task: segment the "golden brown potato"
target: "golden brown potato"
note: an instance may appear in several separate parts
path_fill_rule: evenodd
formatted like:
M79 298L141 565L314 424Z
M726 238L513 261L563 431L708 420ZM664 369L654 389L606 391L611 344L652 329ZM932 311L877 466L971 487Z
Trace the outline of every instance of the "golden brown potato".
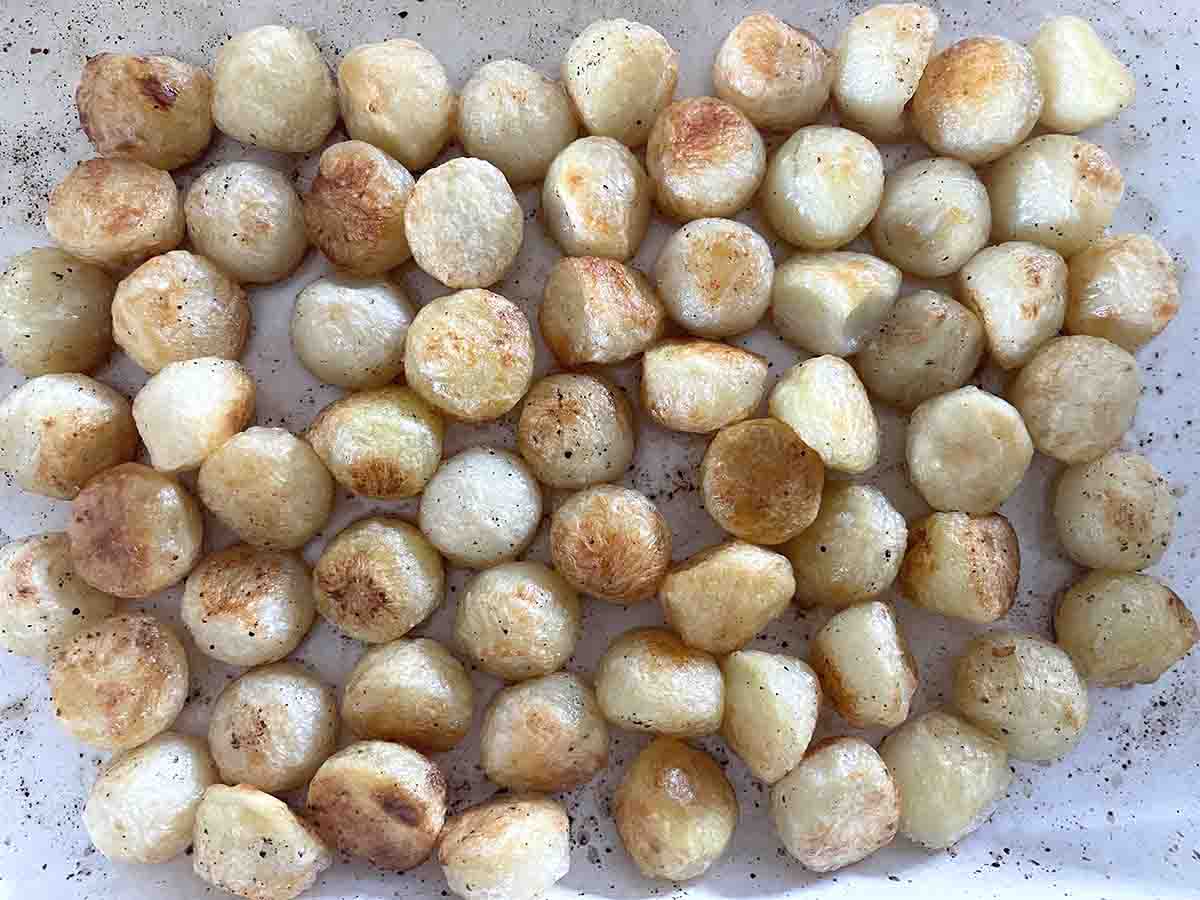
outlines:
M92 586L121 598L145 598L182 581L200 558L203 542L203 518L200 506L188 491L169 477L137 463L126 463L109 469L91 479L73 502L68 527L72 561L77 573Z
M32 249L7 261L0 275L0 352L6 364L28 377L57 373L90 372L106 362L112 349L113 338L112 307L115 284L103 268L76 258L56 248L46 247Z
M622 391L606 379L580 374L554 374L536 383L526 396L517 427L518 449L538 480L552 488L577 489L620 478L632 463L636 442L636 430L632 410Z
M447 803L447 782L438 767L423 755L400 744L377 741L365 741L353 743L325 760L308 786L306 810L315 828L329 844L345 854L362 857L380 868L404 871L423 863L433 851L445 820Z
M891 605L883 602L871 601L846 608L830 618L813 639L810 648L810 662L821 682L823 693L848 723L859 728L878 726L894 728L907 718L919 681L916 662L900 629Z
M213 125L211 106L213 83L205 70L167 56L140 56L118 53L102 53L87 59L74 97L81 126L99 156L130 158L160 169L171 170L191 163L203 155L211 140Z
M481 728L481 763L484 771L493 782L512 791L567 791L587 782L607 765L609 741L608 729L590 685L574 673L558 672L510 686L497 693L485 713Z
M764 394L768 368L767 360L757 354L719 342L699 340L666 340L647 350L643 358L641 383L642 407L658 424L671 430L699 434L710 433L750 417L758 407Z
M817 516L825 471L819 455L802 441L792 428L774 419L754 419L722 428L710 442L701 464L701 490L705 509L718 525L735 536L751 542L771 545L783 543L808 527Z
M1132 74L1105 45L1088 21L1072 16L1058 16L1043 23L1030 48L1037 66L1045 101L1040 120L1048 130L1061 133L1076 133L1101 124L1115 117L1135 100L1136 83Z
M86 376L73 374L48 374L29 380L0 400L0 470L8 473L22 490L60 499L73 499L89 479L108 468L134 459L137 446L137 431L128 400L113 389Z
M1020 572L1020 551L1016 533L1007 519L999 514L975 516L957 512L935 512L916 522L909 531L908 548L899 574L898 589L909 601L927 610L978 624L989 624L1006 616L1016 598Z
M395 500L417 496L433 475L441 459L445 427L441 415L408 387L389 386L350 394L323 408L307 429L304 436L338 483L354 494L378 499Z
M45 224L52 238L66 253L116 272L129 271L153 256L176 248L184 238L184 217L178 189L168 173L131 159L90 159L80 163L51 191Z
M595 680L597 700L604 716L610 723L629 730L681 737L697 737L715 733L721 725L724 706L724 686L722 673L715 659L707 653L688 647L674 633L658 628L643 628L628 631L614 639L596 665Z
M862 860L891 842L896 834L901 813L901 797L891 774L877 752L866 742L854 737L838 737L825 740L809 751L802 762L771 789L770 815L777 834L787 851L806 868L818 872L834 871Z
M1070 587L1060 598L1055 614L1054 625L1057 642L1071 657L1081 676L1092 683L1103 686L1152 683L1183 658L1200 639L1200 627L1179 596L1159 581L1141 574L1093 571Z
M447 751L459 744L470 728L473 713L474 691L470 677L463 665L438 642L427 638L399 640L369 649L359 660L346 681L341 710L342 721L357 737L403 743L423 752Z
M225 525L247 543L271 549L295 549L301 547L324 527L332 511L334 499L334 482L327 468L308 444L284 429L255 426L234 436L206 459L197 477L197 490L205 506Z
M825 466L836 471L859 474L873 468L878 459L880 438L879 425L865 388L849 363L835 356L818 356L790 368L772 389L768 405L771 416L792 428L807 445L817 452Z
M847 482L829 482L820 498L820 511L813 522L781 550L792 562L797 584L797 600L806 605L840 608L871 599L888 589L897 575L905 550L907 530L904 518L877 488Z
M670 527L653 503L643 495L630 489L608 485L597 485L574 494L562 503L554 513L550 525L550 550L556 568L573 588L597 598L620 604L630 604L648 599L654 595L670 563L672 539Z
M189 671L185 649L172 629L148 614L136 613L111 616L92 627L77 633L51 662L48 678L55 717L74 738L95 748L112 752L139 746L170 727L182 709L189 690Z
M646 151L646 168L655 185L655 202L666 216L685 221L705 217L731 217L749 205L765 174L766 154L764 143L753 123L734 106L712 97L692 97L674 102L659 114L649 135Z
M903 411L910 411L927 399L963 386L979 366L985 347L983 328L976 315L948 295L923 289L900 298L877 334L866 342L855 358L855 365L860 378L872 396Z
M707 754L673 738L658 738L641 751L630 765L616 793L612 811L622 843L644 876L678 882L701 876L723 855L731 839L739 817L736 793L718 764Z
M815 121L827 103L834 74L833 58L810 33L787 24L768 12L755 12L742 19L729 33L718 51L711 72L716 92L722 99L741 110L756 126L768 130L788 132Z
M738 541L729 541L694 555L673 568L662 581L658 593L666 621L689 646L715 654L728 653L743 647L786 610L795 592L795 581L790 562L782 555L758 546Z
M1073 464L1096 459L1117 444L1133 423L1141 387L1137 362L1129 353L1104 339L1081 335L1055 338L1044 345L1018 374L1009 387L1009 398L1022 417L1037 450L1063 462Z
M538 324L547 345L562 366L571 368L591 364L610 364L622 362L644 351L663 335L667 318L665 309L647 278L639 271L614 260L588 256L561 258L547 276Z
M405 210L415 187L414 179L405 167L374 146L360 141L346 141L335 144L324 151L309 191L303 198L305 224L308 238L334 265L358 275L377 275L396 267L408 260L411 254L405 230Z
M385 643L401 637L426 619L442 602L445 592L445 579L442 561L437 552L415 527L395 517L376 516L357 521L342 531L327 544L313 571L314 596L319 613L346 635L368 643Z

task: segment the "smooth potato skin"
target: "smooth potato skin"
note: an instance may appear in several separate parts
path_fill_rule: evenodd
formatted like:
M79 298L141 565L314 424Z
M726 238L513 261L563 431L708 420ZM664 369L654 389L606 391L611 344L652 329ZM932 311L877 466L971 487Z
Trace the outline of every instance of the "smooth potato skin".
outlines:
M838 357L826 355L809 359L790 368L771 391L768 406L771 416L790 426L808 446L815 450L829 469L853 474L864 474L878 462L880 439L879 425L866 390L851 364Z
M1061 133L1077 133L1114 118L1134 101L1137 82L1132 74L1105 45L1088 22L1075 16L1058 16L1043 23L1030 48L1037 65L1045 100L1040 122L1050 131Z
M668 339L648 349L643 357L641 387L642 409L666 429L688 433L707 434L750 417L759 405L765 391L768 361L757 354L716 341Z
M1066 322L1068 332L1106 338L1132 354L1164 330L1179 311L1181 300L1177 269L1169 251L1147 234L1121 234L1099 238L1071 259L1069 270L1069 294Z

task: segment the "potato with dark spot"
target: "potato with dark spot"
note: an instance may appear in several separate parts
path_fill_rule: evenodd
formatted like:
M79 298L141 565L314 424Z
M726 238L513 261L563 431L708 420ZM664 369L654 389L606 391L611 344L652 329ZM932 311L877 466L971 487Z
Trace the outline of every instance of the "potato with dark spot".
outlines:
M757 354L715 340L665 340L647 350L643 358L641 383L642 407L660 425L674 431L701 434L710 433L750 417L758 407L764 394L769 362Z
M92 586L119 597L132 599L148 597L183 580L199 559L202 551L204 527L201 507L189 492L170 477L133 462L111 468L90 480L73 502L68 527L74 570Z
M362 858L384 869L405 871L423 863L434 849L445 820L447 805L447 782L438 767L423 755L401 744L378 741L362 741L351 744L328 758L318 769L307 789L306 811L315 828L329 844L344 853Z
M738 650L722 658L721 665L725 686L725 705L721 733L726 742L743 761L755 777L769 784L775 783L800 763L813 735L821 704L821 690L817 676L807 664L793 656L754 650Z
M417 529L399 518L379 516L359 520L342 531L327 544L313 571L314 596L319 613L345 634L368 643L385 643L401 637L423 621L441 604L445 591L445 579L442 561L437 552Z
M50 663L49 676L51 699L56 718L74 738L99 750L116 751L137 747L171 726L183 707L189 691L189 669L185 649L171 628L144 612L112 616L76 634Z
M102 53L89 58L83 68L75 99L81 127L101 157L131 158L160 169L169 170L185 166L202 156L212 138L212 81L205 70L168 56L141 56L119 53Z

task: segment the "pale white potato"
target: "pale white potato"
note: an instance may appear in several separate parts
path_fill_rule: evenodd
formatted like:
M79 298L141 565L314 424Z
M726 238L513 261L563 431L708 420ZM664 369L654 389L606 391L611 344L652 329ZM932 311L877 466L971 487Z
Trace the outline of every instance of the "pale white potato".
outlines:
M994 242L1027 241L1044 245L1068 259L1083 250L1105 231L1124 193L1124 179L1115 162L1103 148L1072 136L1049 134L1031 139L996 161L982 173L992 205L992 238Z
M889 603L870 601L843 610L832 617L817 633L810 646L810 663L820 680L823 692L843 718L854 727L863 728L875 726L894 728L907 718L919 681L918 667Z
M1109 237L1101 237L1071 259L1069 270L1069 293L1066 323L1068 332L1106 338L1132 353L1164 330L1179 310L1181 297L1176 266L1169 252L1150 236L1143 234L1122 234Z
M132 412L140 436L155 469L170 474L197 469L212 452L250 424L254 415L256 390L253 377L239 362L221 358L205 357L170 363L149 379L133 399Z
M834 76L834 59L811 33L789 25L768 12L755 12L742 19L728 34L717 52L712 71L712 79L717 95L740 110L754 125L767 130L788 132L813 122L826 106Z
M878 210L884 187L883 161L878 149L865 137L843 128L811 124L797 131L772 155L760 194L762 210L768 222L784 240L806 250L832 250L851 242L867 227Z
M561 257L547 276L539 317L540 330L547 345L561 365L570 368L593 364L603 365L623 362L646 350L664 334L667 318L666 311L648 279L639 271L614 260L589 257Z
M769 361L757 354L716 341L672 339L661 342L646 351L642 363L641 398L643 410L660 425L674 431L699 434L710 433L750 417L758 407L764 395Z
M184 213L177 187L168 173L132 159L98 159L81 161L51 192L46 213L46 227L54 241L66 252L82 260L119 273L130 271L153 256L177 248L184 238Z
M408 387L387 386L349 394L322 409L305 432L305 437L339 484L354 494L378 499L395 500L416 496L432 477L441 459L445 426L439 413Z
M720 429L710 443L700 464L701 492L705 509L717 524L734 536L750 542L771 545L783 543L808 527L817 516L825 471L819 455L804 443L791 427L769 417L745 421Z
M788 853L806 868L816 872L831 872L860 861L890 843L896 834L901 813L901 798L891 773L877 752L866 742L854 737L835 737L821 742L809 751L801 763L772 788L770 799L770 816L776 832Z
M478 574L467 584L457 603L454 625L455 642L481 669L499 678L515 681L546 675L561 669L570 658L582 633L582 610L577 593L557 572L538 562L512 562L496 566Z
M457 158L425 172L419 179L404 209L404 228L414 261L423 271L452 289L487 287L502 279L511 267L522 244L524 229L524 214L509 184L499 169L483 159Z
M595 672L596 696L603 715L612 724L628 730L686 738L713 734L720 728L724 706L724 685L722 673L714 657L703 651L688 647L672 632L659 628L643 628L628 631L613 640L597 664Z
M891 310L899 294L902 278L901 270L867 253L843 252L795 255L777 268L772 288L771 307L772 320L781 337L808 353L847 356L856 352L864 342L872 337Z
M431 855L444 824L447 808L447 783L435 763L404 745L380 741L355 742L328 758L313 777L307 791L306 810L313 825L330 846L352 856L361 857L378 867L402 872L421 864Z
M304 287L297 296L290 325L292 347L303 366L322 382L353 390L383 387L403 375L406 336L415 314L410 298L399 284L387 278L361 278L333 272Z
M1073 464L1096 459L1117 444L1132 425L1141 388L1137 362L1128 352L1102 338L1086 336L1057 337L1044 345L1018 374L1009 387L1009 398L1023 418L1037 450L1063 462Z
M843 32L836 50L832 94L844 122L878 142L902 141L909 129L904 110L915 92L931 55L940 25L938 16L932 9L915 3L887 3L871 7L853 18Z
M978 624L988 624L1005 617L1015 601L1020 577L1020 551L1017 535L1007 518L998 514L974 516L959 512L935 512L914 523L910 528L907 551L899 574L898 589L913 604L936 613Z
M950 847L980 827L988 818L1010 784L1012 777L1005 746L960 717L944 710L932 710L907 722L886 737L878 750L903 797L898 831L906 837L930 849L937 850Z
M152 258L121 281L112 300L111 331L118 346L151 376L172 363L203 357L237 360L241 356L246 343L252 316L246 292L208 259L187 251L177 250Z
M821 692L818 679L810 667L798 658L784 654L752 650L738 650L722 658L721 663L726 693L721 733L726 742L743 761L755 777L772 785L797 766L803 758L814 731L821 703Z
M333 853L305 821L292 812L284 802L249 785L232 786L214 785L205 791L195 815L193 870L201 880L219 889L249 900L291 900L311 887L319 874L333 863Z
M161 863L171 860L185 851L192 842L196 812L204 791L219 780L217 769L202 739L167 731L110 761L93 784L84 806L82 818L92 844L109 860L124 863Z
M984 36L960 40L934 56L925 67L910 106L912 123L918 135L937 155L953 157L975 166L996 159L1026 139L1037 123L1044 101L1034 57L1021 45L1002 37Z
M106 52L87 58L74 98L81 126L99 156L131 158L163 170L179 168L198 159L210 144L213 127L211 107L213 85L206 70L168 56L142 56Z
M582 490L570 496L554 511L550 525L550 551L555 567L572 587L595 598L626 605L646 600L655 594L670 564L672 540L670 527L653 502L638 492L627 488L604 484Z
M958 294L964 305L976 313L982 322L987 339L990 359L1005 370L1023 366L1043 344L1058 334L1064 321L1067 305L1067 264L1057 252L1035 244L1017 241L986 248L977 254L957 273Z
M1059 539L1070 558L1087 568L1126 572L1147 568L1160 560L1171 540L1176 517L1176 503L1169 483L1146 458L1136 453L1113 450L1094 461L1071 466L1062 473L1054 493L1053 510Z
M922 289L898 299L876 335L865 341L855 358L856 371L872 397L903 411L910 411L926 400L964 385L978 368L985 349L985 335L978 316L946 294Z
M666 622L689 646L715 654L729 653L744 646L787 609L795 591L795 581L790 562L782 555L762 547L739 541L728 541L693 555L670 570L659 587L658 593Z
M125 463L106 470L90 480L74 500L67 529L75 571L89 584L109 594L128 599L146 598L183 580L199 560L203 547L203 517L200 505L176 480L138 463Z
M641 751L628 768L613 800L613 814L623 845L644 877L680 882L701 876L725 853L740 817L736 793L723 771L710 755L676 739L659 737Z
M803 605L842 608L871 599L888 589L897 576L905 550L908 531L904 518L877 488L848 482L829 482L820 498L820 511L811 525L783 547L782 551L792 563L797 585L796 599Z
M646 168L655 186L655 200L659 209L667 216L684 221L706 217L730 217L749 206L764 177L766 169L766 151L762 138L752 122L733 105L712 97L691 97L674 102L658 116L649 135L646 151Z
M714 338L728 337L748 331L757 325L769 306L775 268L767 242L750 227L727 219L703 218L689 223L674 233L663 246L655 264L655 277L658 294L672 319L689 332L701 337Z
M575 673L557 672L499 690L484 715L480 740L481 766L491 781L512 791L567 791L587 782L607 766L609 742L608 728L590 685Z
M252 667L276 662L288 656L304 639L313 623L316 613L311 574L303 559L296 553L261 549L245 544L239 544L209 555L188 576L180 607L181 617L198 649L208 656L234 666Z
M317 47L305 30L277 25L266 25L233 35L217 53L213 76L212 117L218 129L240 142L286 153L307 153L318 148L336 124L338 117L337 94L332 76Z
M465 450L443 462L425 488L420 501L419 522L421 531L436 548L454 564L479 569L510 561L521 555L531 542L539 526L543 509L541 488L529 468L519 456L509 451L485 446L478 446Z
M271 549L295 549L304 545L324 527L332 511L334 499L334 481L327 468L308 444L284 429L254 426L234 436L206 459L197 477L197 490L202 501L218 520L247 543Z
M1064 756L1080 739L1089 719L1088 689L1065 650L1034 635L1008 631L983 634L969 643L954 665L953 703L966 718L1004 745L1011 757L1026 761L1051 761Z
M609 137L585 137L572 142L555 157L546 174L542 188L542 216L546 229L565 254L572 256L591 256L627 260L636 254L649 226L653 193L653 184L641 163L621 142Z
M76 634L52 660L49 669L49 685L54 716L73 738L99 750L118 751L137 747L170 727L183 707L189 690L189 670L185 649L171 628L144 612L111 616Z
M1038 69L1040 83L1045 99L1040 121L1050 132L1077 133L1108 121L1132 104L1136 91L1136 82L1130 70L1113 54L1088 22L1075 16L1059 16L1043 22L1030 48Z
M913 411L908 424L905 453L909 479L928 504L936 510L986 515L993 512L1011 496L1023 478L1032 460L1034 444L1018 409L1004 400L972 385L926 400Z
M514 408L531 385L535 350L528 320L516 305L500 295L481 289L470 289L439 298L423 306L410 324L405 342L404 359L405 377L410 387L433 406L452 418L471 423L496 419Z
M654 121L672 99L678 78L678 54L660 33L647 25L619 18L593 21L569 44L561 65L562 81L578 112L585 128L591 134L615 139L630 147L637 147L646 141Z
M880 439L879 425L865 388L851 365L839 357L826 355L812 358L789 369L771 391L768 403L769 414L793 429L807 445L817 452L825 466L836 471L860 474L872 468L878 460Z
M334 265L352 273L365 276L381 274L406 262L411 255L405 229L405 210L415 188L414 178L404 166L374 146L360 141L344 141L331 146L322 153L317 171L303 202L306 231L309 239Z
M229 162L215 166L197 178L188 189L183 206L189 239L196 252L208 258L237 282L253 284L271 283L285 278L300 265L308 246L302 200L289 180L282 173L254 162Z
M461 742L470 728L473 713L474 691L470 677L463 665L437 641L425 638L399 640L369 649L359 660L346 681L341 710L342 721L357 737L403 743L423 752L438 752L450 750Z
M392 641L403 636L430 616L445 597L445 577L443 563L436 550L415 527L396 517L374 516L357 521L343 530L327 544L313 570L313 591L317 609L323 617L345 634L360 641L375 644Z
M553 799L536 794L506 796L469 808L447 822L439 840L438 859L451 892L466 900L537 900L568 873L570 862L570 821L563 806Z
M293 663L277 663L252 670L231 682L220 694L212 707L208 730L209 747L224 782L231 784L251 784L267 792L287 791L303 786L336 749L338 718L334 691L300 665Z
M957 271L987 244L991 230L991 210L987 191L979 177L969 165L952 158L931 158L907 164L887 176L879 209L871 225L870 236L876 252L905 272L921 278L940 278Z
M115 284L104 268L73 257L58 248L44 247L30 250L8 260L0 274L0 353L6 364L28 377L57 373L89 372L106 363L113 345L112 308Z
M12 541L0 548L0 647L14 654L30 657L40 662L49 662L73 636L96 625L115 612L117 602L115 598L89 585L75 573L71 560L69 540L65 532L48 532Z
M1058 645L1070 655L1081 676L1091 683L1106 686L1153 683L1188 654L1200 638L1200 627L1179 596L1163 583L1142 574L1104 571L1093 571L1066 590L1059 599L1054 618L1054 629Z
M541 181L556 155L578 137L579 123L573 106L563 86L522 62L514 59L502 59L484 64L470 78L461 93L457 118L457 133L467 155L485 160L497 167L514 186Z
M453 131L457 102L446 71L435 55L416 42L403 39L359 45L346 54L338 68L338 95L342 116L351 137L378 147L412 171L424 169L435 159L449 140Z
M0 470L8 473L21 490L59 499L73 499L89 479L110 467L134 459L137 446L137 431L128 400L115 390L82 374L47 374L28 380L0 400Z
M606 379L584 374L554 374L536 383L526 396L517 427L517 444L520 453L539 481L553 488L576 489L620 478L631 466L636 446L636 429L632 410L622 390Z

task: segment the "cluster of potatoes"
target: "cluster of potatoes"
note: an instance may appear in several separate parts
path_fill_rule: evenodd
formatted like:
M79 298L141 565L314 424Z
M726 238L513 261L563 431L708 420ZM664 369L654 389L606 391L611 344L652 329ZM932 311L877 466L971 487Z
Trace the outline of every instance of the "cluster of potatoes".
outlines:
M1139 572L1163 556L1177 515L1167 482L1143 456L1116 449L1134 416L1140 376L1132 353L1167 326L1180 302L1171 256L1149 236L1105 234L1124 185L1108 154L1074 134L1111 118L1133 100L1134 80L1083 20L1050 19L1029 48L999 37L968 38L935 53L939 19L928 7L880 5L854 17L834 50L765 12L744 18L723 42L712 70L716 96L675 99L678 54L655 29L622 19L592 23L568 47L559 83L512 59L483 65L457 95L440 61L421 44L399 39L353 48L333 76L303 30L268 25L230 38L210 73L172 58L104 54L87 62L76 101L95 151L53 190L46 223L56 245L15 257L0 276L0 353L30 379L0 402L0 464L23 489L72 502L67 532L26 537L0 549L0 645L47 662L56 718L78 741L117 754L91 790L83 816L97 849L119 862L164 862L193 845L195 873L218 888L255 900L296 897L342 852L400 871L436 854L451 890L468 900L535 898L568 872L569 818L551 794L583 785L608 765L610 727L654 735L625 773L611 806L623 844L645 876L676 881L701 876L728 848L740 811L722 767L687 740L717 733L770 790L770 815L786 852L818 873L855 863L902 834L928 848L949 847L985 822L1011 780L1009 760L1054 761L1078 743L1088 721L1088 686L1154 681L1196 643L1196 622L1170 588ZM982 626L1003 620L1018 594L1019 536L998 509L1020 483L1036 450L1066 464L1051 501L1063 550L1091 572L1063 593L1054 616L1055 641L1006 630L982 632L956 662L951 705L910 717L921 675L885 593L894 585L915 606ZM255 424L255 378L240 362L252 315L245 286L275 282L295 270L311 243L337 267L297 295L290 334L297 357L319 380L347 389L300 434ZM674 563L671 528L649 497L617 485L635 457L636 417L630 399L596 368L641 358L641 409L666 430L711 436L698 474L705 509L729 539ZM547 276L538 324L562 371L534 382L535 335L520 308L494 291L521 248L525 220L512 188L542 181L542 224L565 254ZM182 621L198 652L246 670L214 703L207 741L170 731L188 696L188 659L179 635L153 616L120 607L183 582ZM508 683L481 713L481 768L506 794L455 815L434 755L459 745L477 717L473 684L460 658ZM238 161L210 167L180 196L169 171L199 159L216 129L244 143L296 154L320 149L340 116L351 139L325 148L307 193L264 165ZM877 463L881 441L873 400L909 413L906 453L910 481L934 511L910 524L878 489L825 474L862 475ZM582 632L582 595L621 606L659 599L666 625L619 635L587 678L565 670ZM339 694L289 658L319 615L368 648ZM382 501L421 497L416 523L381 514L354 523L328 541L311 570L298 552L330 521L336 487ZM803 659L746 645L794 602L832 611ZM769 315L780 335L807 356L769 387L765 359L726 343ZM443 459L447 424L492 422L521 405L514 452L480 445ZM411 633L444 602L447 564L478 570L456 603L453 646ZM132 402L91 377L115 344L150 375ZM655 208L679 224L648 276L630 266ZM417 310L389 272L410 260L452 291ZM812 742L824 704L850 726L892 729L878 748L852 735ZM767 225L797 251L777 266L762 235L731 218L756 200ZM877 144L915 138L939 154L886 173ZM984 357L1015 374L1005 399L968 384ZM241 542L204 556L204 510ZM551 566L521 559L548 511ZM901 297L902 274L946 281ZM432 166L453 136L469 156ZM844 127L815 124L832 98ZM299 811L272 795L308 787ZM761 131L791 135L769 156ZM865 235L875 254L843 249Z

